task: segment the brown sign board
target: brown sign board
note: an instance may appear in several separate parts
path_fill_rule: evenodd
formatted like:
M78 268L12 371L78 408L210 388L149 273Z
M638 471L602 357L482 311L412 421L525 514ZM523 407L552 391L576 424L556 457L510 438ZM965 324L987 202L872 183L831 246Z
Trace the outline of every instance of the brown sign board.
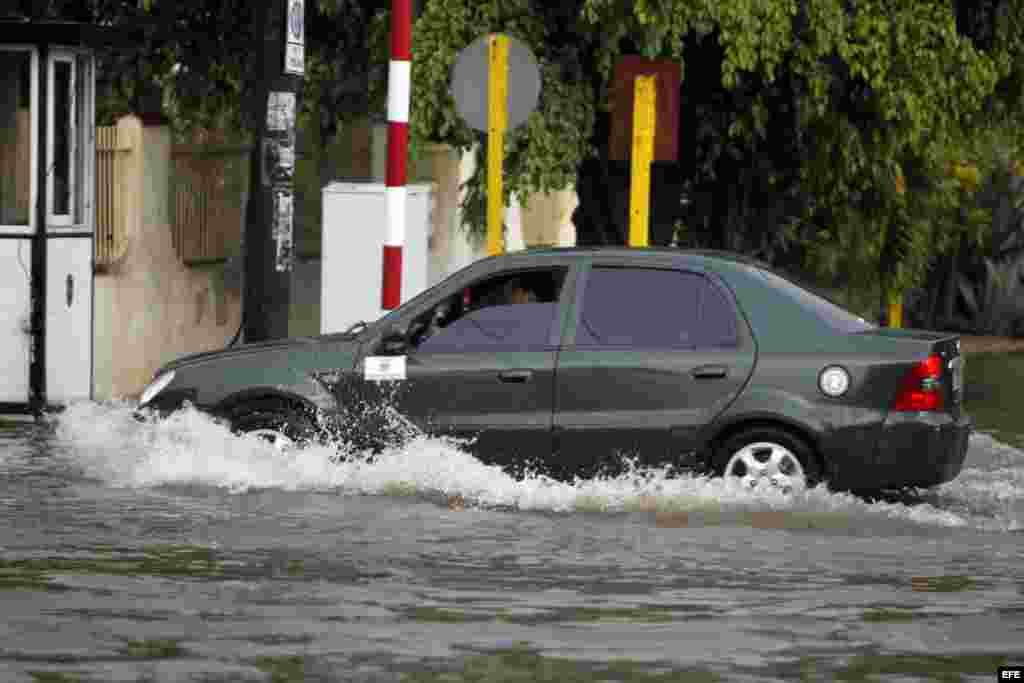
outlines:
M680 63L667 60L652 60L636 55L622 56L616 66L611 91L611 128L609 156L612 160L625 161L630 159L632 147L632 131L635 81L637 76L656 75L656 117L653 161L678 162L680 91L682 71Z

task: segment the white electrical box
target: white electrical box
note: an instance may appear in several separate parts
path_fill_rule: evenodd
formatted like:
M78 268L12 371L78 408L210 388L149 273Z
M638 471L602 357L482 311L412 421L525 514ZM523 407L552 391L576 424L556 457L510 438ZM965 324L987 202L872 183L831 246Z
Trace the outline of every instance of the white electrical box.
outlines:
M325 187L322 194L321 291L321 333L341 332L358 321L373 321L388 312L382 309L383 247L387 230L386 187L382 182L333 182ZM411 299L428 287L428 239L431 229L432 185L407 185L407 196L405 239L402 251L401 303Z

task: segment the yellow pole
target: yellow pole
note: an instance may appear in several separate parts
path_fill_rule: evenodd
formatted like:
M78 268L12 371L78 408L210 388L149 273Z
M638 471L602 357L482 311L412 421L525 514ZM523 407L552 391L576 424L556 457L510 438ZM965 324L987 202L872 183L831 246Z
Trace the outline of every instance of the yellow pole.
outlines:
M507 124L507 110L508 38L500 34L490 34L489 39L489 58L490 68L488 82L488 148L487 251L488 255L502 254L504 248L503 221L503 161L504 135Z
M632 137L632 148L629 247L648 247L650 184L650 172L653 155L653 148L656 118L656 102L655 75L637 76L634 88L634 103Z
M899 293L891 295L888 318L889 322L889 327L894 328L902 328L902 298Z

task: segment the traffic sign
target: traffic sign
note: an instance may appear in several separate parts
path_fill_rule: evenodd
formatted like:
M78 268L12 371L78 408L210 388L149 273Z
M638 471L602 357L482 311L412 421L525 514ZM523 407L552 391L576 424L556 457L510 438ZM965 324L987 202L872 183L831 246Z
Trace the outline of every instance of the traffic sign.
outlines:
M459 114L472 128L484 132L488 131L488 99L490 64L488 36L483 36L462 50L457 57L451 72L451 91ZM507 37L507 112L506 127L511 129L523 124L537 105L541 88L541 79L537 60L525 44L513 37Z

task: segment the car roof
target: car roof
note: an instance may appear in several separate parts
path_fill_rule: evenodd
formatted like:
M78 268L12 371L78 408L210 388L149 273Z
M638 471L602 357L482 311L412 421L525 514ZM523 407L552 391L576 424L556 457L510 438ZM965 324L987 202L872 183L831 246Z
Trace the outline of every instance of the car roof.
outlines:
M492 265L498 268L518 262L525 265L537 256L542 261L550 259L604 256L618 260L642 264L646 261L661 264L670 262L716 273L721 276L737 296L762 350L795 352L837 348L845 345L845 335L837 334L822 320L794 301L791 286L822 296L813 286L760 260L739 253L709 249L684 249L665 247L588 246L584 247L549 247L529 249L493 258Z
M578 246L568 247L537 247L491 257L497 259L516 257L556 256L576 256L583 257L596 255L641 260L648 258L663 258L667 257L718 263L723 265L738 264L773 270L768 264L748 256L731 251L708 249L684 249L672 247Z

